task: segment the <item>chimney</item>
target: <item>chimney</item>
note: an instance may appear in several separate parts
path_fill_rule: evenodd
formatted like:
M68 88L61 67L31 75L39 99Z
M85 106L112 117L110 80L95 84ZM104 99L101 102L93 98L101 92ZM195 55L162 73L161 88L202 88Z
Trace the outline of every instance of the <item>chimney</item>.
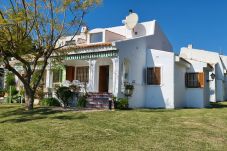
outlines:
M193 47L192 43L191 45L190 43L188 46L189 49L192 49Z

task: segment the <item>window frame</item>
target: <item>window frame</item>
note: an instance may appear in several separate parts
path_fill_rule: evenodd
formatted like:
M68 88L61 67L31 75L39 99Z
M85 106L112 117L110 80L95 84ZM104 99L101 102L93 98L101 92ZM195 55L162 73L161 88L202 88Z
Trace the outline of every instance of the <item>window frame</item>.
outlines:
M103 32L97 32L95 33L90 33L89 40L90 43L99 43L103 42L103 38L104 38ZM101 41L95 40L96 41L91 41L92 39L92 35L95 35L96 33L96 35L101 34Z
M156 66L154 67L147 67L146 70L146 84L152 86L160 86L162 82L162 67L160 66ZM158 72L160 73L156 73L157 68L159 70ZM151 74L148 73L152 72L151 73ZM160 77L157 77L158 76Z
M88 83L89 81L89 66L77 66L76 69L76 80L77 80L83 83Z
M204 88L205 81L205 77L204 72L186 72L185 75L185 87L188 88Z
M62 82L63 70L61 69L53 69L52 74L53 72L53 78L52 79L53 83L61 83ZM57 81L57 79L58 79L58 80Z

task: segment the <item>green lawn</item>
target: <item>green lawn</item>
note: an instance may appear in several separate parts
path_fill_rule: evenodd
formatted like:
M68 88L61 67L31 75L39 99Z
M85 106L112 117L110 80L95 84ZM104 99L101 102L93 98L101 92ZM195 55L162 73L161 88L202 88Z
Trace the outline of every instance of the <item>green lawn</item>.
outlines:
M12 105L0 105L0 150L5 151L9 150L28 151L36 151L34 150L45 151L49 150L56 151L61 150L76 151L89 150L87 151L100 150L123 150L121 151L130 150L178 150L182 151L185 150L227 150L227 103L218 106L221 108L200 109L161 110L163 109L154 110L146 109L142 110L116 111L77 112L73 111L64 112L58 111L49 108L37 108L32 112L24 111L23 107Z

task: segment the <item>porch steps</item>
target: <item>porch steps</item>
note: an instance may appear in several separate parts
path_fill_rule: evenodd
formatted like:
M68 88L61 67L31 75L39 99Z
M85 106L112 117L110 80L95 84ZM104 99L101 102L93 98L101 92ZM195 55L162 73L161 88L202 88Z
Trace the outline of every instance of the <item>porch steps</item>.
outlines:
M108 109L109 107L109 100L113 101L112 100L112 96L114 96L110 93L89 93L88 95L87 104L87 108L91 108L104 109ZM112 104L112 109L113 107L113 102Z

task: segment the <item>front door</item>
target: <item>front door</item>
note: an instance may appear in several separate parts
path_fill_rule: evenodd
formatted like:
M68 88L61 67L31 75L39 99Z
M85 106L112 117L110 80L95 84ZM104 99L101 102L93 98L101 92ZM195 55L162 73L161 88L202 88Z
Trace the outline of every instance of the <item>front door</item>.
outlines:
M99 69L99 92L108 92L109 80L109 66L100 66Z

